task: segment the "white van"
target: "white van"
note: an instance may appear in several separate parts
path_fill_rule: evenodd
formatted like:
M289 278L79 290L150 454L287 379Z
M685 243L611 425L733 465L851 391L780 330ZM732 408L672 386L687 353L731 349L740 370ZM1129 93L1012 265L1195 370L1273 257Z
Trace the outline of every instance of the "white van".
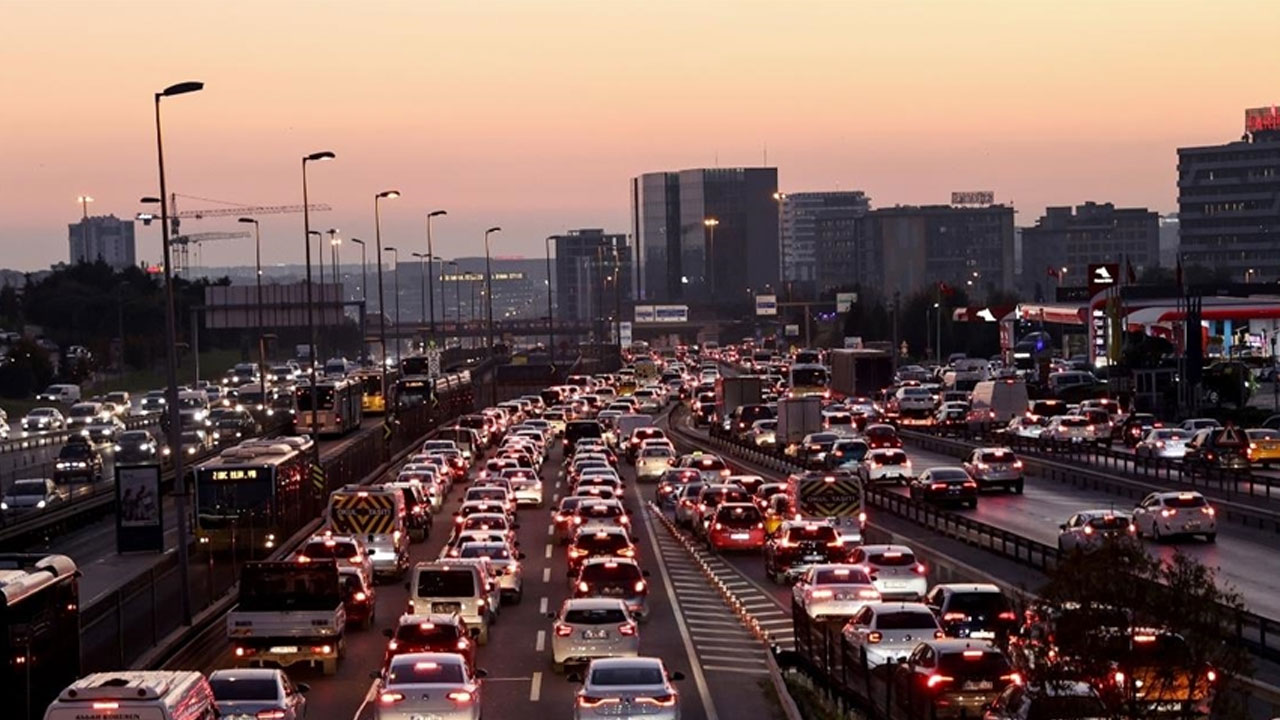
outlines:
M72 384L55 384L50 386L36 396L37 401L67 404L78 403L81 399L81 389L78 385Z
M218 717L211 688L205 677L197 671L119 671L94 673L76 681L62 691L56 700L50 704L44 715L44 720L128 720L142 718L149 720L213 720Z
M979 382L974 388L970 400L970 407L967 417L967 424L970 430L981 431L1005 427L1013 418L1026 414L1029 404L1025 381L1006 377L1005 379Z

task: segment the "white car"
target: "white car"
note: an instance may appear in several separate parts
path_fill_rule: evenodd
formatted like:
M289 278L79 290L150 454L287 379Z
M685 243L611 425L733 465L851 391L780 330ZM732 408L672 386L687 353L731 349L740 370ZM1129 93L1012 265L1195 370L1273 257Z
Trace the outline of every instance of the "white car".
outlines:
M858 467L858 471L864 482L869 484L888 483L905 484L914 476L911 462L907 455L902 449L886 448L880 448L868 451L862 462Z
M543 507L544 501L543 485L536 471L525 468L510 468L502 471L502 478L510 481L517 508L523 506Z
M662 445L653 445L643 448L638 452L635 466L636 470L636 478L638 482L655 481L676 463L676 453L671 449Z
M917 561L913 551L909 547L902 545L863 545L854 549L849 558L849 563L863 567L867 572L876 588L884 599L900 599L915 600L924 596L928 588L925 566Z
M1133 511L1133 521L1139 536L1148 536L1159 542L1170 537L1201 535L1210 543L1216 542L1216 511L1199 492L1158 492L1149 494Z
M848 641L857 657L864 660L871 667L895 663L907 657L923 640L944 638L944 633L936 617L927 606L921 603L881 603L868 604L843 627L842 635Z
M1003 432L1016 437L1036 439L1041 437L1049 421L1041 416L1021 415L1013 418Z
M501 600L517 604L523 599L523 574L521 561L524 557L523 553L515 552L504 542L467 542L459 545L457 557L461 559L488 558L494 568L500 591Z
M880 594L863 568L849 564L823 564L811 566L798 579L792 589L794 601L803 608L810 619L817 620L852 617L866 605L881 600Z
M680 672L668 673L661 659L653 657L634 657L630 658L611 658L592 660L583 677L570 676L570 680L583 682L583 687L575 696L574 720L594 720L600 718L644 718L648 720L680 720L679 693L670 683L684 679Z
M282 670L277 668L232 668L215 670L207 677L219 715L224 720L267 718L283 720L303 720L307 715L307 704L304 696L311 688L305 683L294 684Z
M1080 443L1095 440L1093 427L1085 417L1070 415L1052 417L1040 437L1044 439L1060 442Z
M748 439L755 447L763 449L772 449L776 447L777 443L776 435L777 423L777 419L762 419L754 422L748 432Z
M937 404L935 396L929 389L919 386L900 387L895 395L896 406L899 412L933 412Z
M636 657L639 653L639 628L622 600L609 598L575 598L566 600L558 613L548 613L548 618L552 620L551 648L555 670L562 670L566 664L586 662L597 658L618 657Z
M1136 528L1131 517L1128 513L1105 509L1084 510L1074 514L1066 522L1059 526L1058 546L1064 553L1078 548L1087 552L1101 548L1107 541L1116 542L1129 540L1136 538Z
M481 679L486 675L483 670L470 671L463 655L455 653L408 653L394 657L386 671L376 685L375 720L420 720L427 717L436 720L479 720L481 708Z
M1152 428L1146 435L1135 447L1133 452L1140 457L1179 459L1185 457L1187 443L1191 441L1192 433L1180 428Z

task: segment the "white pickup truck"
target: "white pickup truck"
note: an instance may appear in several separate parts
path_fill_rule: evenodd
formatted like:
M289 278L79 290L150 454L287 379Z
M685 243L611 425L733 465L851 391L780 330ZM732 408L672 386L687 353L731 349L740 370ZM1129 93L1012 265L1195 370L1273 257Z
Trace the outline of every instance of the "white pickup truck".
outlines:
M236 661L246 665L276 664L284 668L299 663L320 664L325 675L336 674L339 659L344 653L346 615L337 565L334 560L318 560L310 563L287 562L248 562L241 570L239 605L227 616L226 629Z

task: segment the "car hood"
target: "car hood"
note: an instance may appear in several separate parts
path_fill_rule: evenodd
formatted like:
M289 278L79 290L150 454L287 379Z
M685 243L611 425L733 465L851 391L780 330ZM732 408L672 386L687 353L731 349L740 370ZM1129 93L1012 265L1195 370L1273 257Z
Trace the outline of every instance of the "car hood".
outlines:
M270 701L262 700L238 700L236 701L216 701L215 703L223 718L230 716L241 715L256 716L258 711L281 707L281 701L275 700Z

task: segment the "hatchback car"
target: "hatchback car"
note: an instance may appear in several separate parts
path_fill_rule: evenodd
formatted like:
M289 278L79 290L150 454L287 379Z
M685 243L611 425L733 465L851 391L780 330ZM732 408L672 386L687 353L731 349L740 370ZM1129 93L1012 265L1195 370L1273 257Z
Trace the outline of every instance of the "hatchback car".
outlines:
M375 720L417 720L425 717L434 720L479 720L481 708L481 679L486 673L482 670L472 671L463 657L456 653L411 653L395 657L385 672L380 673L376 689L377 701L375 711Z
M1056 680L1026 685L1010 685L988 708L982 716L983 720L1053 720L1061 718L1103 718L1109 716L1109 711L1094 688L1087 682Z
M301 720L307 716L307 703L304 695L311 689L306 683L294 684L283 670L275 668L236 668L215 670L207 677L220 718L224 720L258 720L265 718L284 720Z
M674 465L676 458L674 451L662 446L651 446L638 451L636 458L636 478L638 482L654 481Z
M1150 537L1158 542L1171 538L1201 535L1210 543L1216 542L1216 511L1199 492L1163 492L1151 493L1134 509L1132 517L1138 535Z
M428 614L405 614L400 617L395 628L384 630L383 634L389 640L382 666L385 671L396 656L412 653L431 652L457 653L463 656L469 667L475 668L476 644L472 639L466 623L457 613L432 613Z
M1188 431L1178 428L1153 428L1134 447L1134 452L1138 457L1176 459L1184 458L1186 452L1186 446L1193 435Z
M764 554L765 572L774 582L783 583L800 575L813 565L839 563L846 562L848 553L835 528L825 523L792 521L782 523L765 545Z
M846 619L855 616L866 604L881 601L881 595L864 569L853 564L824 564L812 566L800 576L792 589L793 599L798 606L802 608L810 619L817 620Z
M1009 447L982 447L972 451L967 458L963 467L978 484L978 489L1001 488L1021 495L1024 488L1023 464Z
M1008 599L996 585L988 583L953 583L935 585L926 596L924 602L938 617L945 633L950 637L994 640L999 643L1004 643L1016 626L1018 617Z
M720 551L731 550L759 550L765 545L766 535L763 515L756 505L749 501L723 503L716 507L709 524L705 529L707 542L712 549Z
M903 659L923 640L944 638L944 633L935 615L923 603L891 603L882 602L865 605L840 631L857 657L869 667L874 667L895 663Z
M880 448L867 451L862 461L857 467L858 473L864 483L873 484L889 483L900 484L907 484L913 476L911 461L903 450L890 448Z
M920 643L903 664L896 666L893 678L896 694L904 706L919 717L943 718L976 716L1009 686L1022 684L1022 678L1011 667L1003 652L988 642L957 639L934 639Z
M611 558L636 558L636 550L627 531L622 528L614 528L578 532L567 553L568 573L570 578L576 577L579 569L590 558L596 557Z
M906 545L863 545L854 549L849 555L849 563L862 567L867 572L876 588L884 599L914 600L923 597L927 589L926 567L916 559L914 552Z
M45 509L58 506L66 500L66 494L49 478L26 478L13 481L0 500L0 511L14 514Z
M31 410L21 419L21 427L24 432L31 433L62 430L66 428L66 421L61 411L55 408L47 407L39 407Z
M319 560L334 559L341 565L348 565L358 568L371 582L374 574L372 559L362 538L352 535L337 535L330 533L322 533L312 537L294 554L294 560L303 563Z
M589 597L617 598L623 601L631 615L637 618L648 617L648 571L642 571L635 559L623 557L593 557L582 563L573 586L574 597L582 598Z
M1083 510L1074 514L1064 523L1059 526L1058 546L1060 550L1067 552L1078 549L1087 552L1097 550L1109 542L1128 541L1136 538L1136 527L1130 514L1109 509Z
M574 720L593 720L598 718L643 717L647 720L680 720L679 695L671 683L683 680L683 675L678 672L668 673L661 659L652 657L633 657L629 658L609 658L592 660L583 677L570 676L571 680L583 682L583 687L575 697Z
M551 647L554 668L561 672L566 665L587 662L597 658L620 657L636 657L639 653L639 632L636 623L622 600L602 597L579 597L565 600L558 612L548 613L548 618L552 620Z

